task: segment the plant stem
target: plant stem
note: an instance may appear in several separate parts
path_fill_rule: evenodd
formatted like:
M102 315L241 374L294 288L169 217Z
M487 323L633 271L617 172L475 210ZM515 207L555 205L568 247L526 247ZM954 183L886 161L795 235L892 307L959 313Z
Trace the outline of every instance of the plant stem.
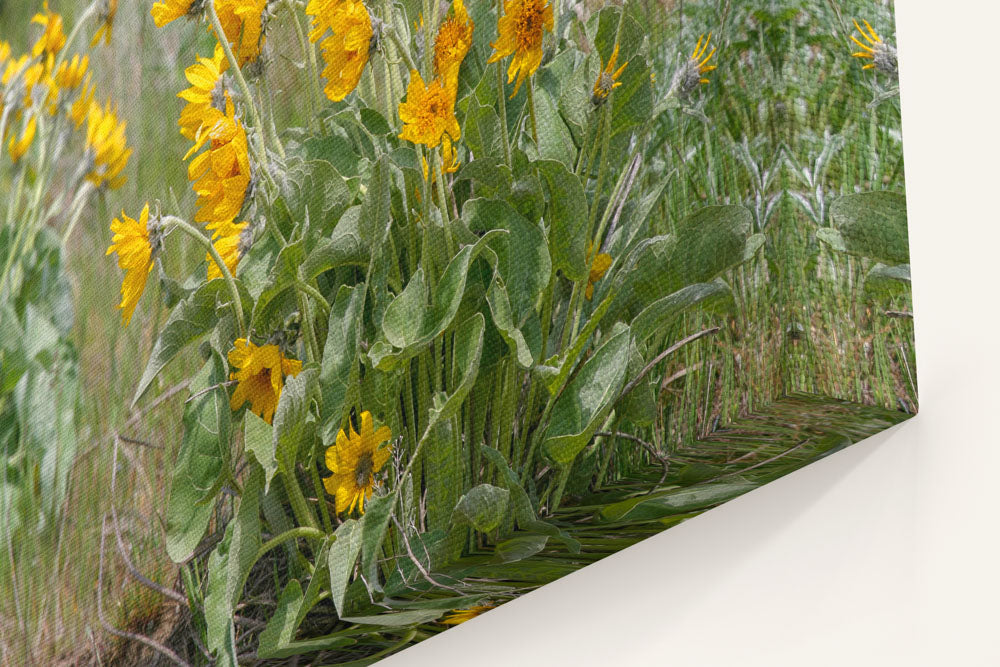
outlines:
M322 98L319 88L319 76L315 50L305 34L299 15L291 1L286 0L285 5L293 19L293 23L303 54L304 61L308 62L310 83L309 87L313 108L313 118L317 119L322 103ZM325 134L325 125L319 120L319 125L321 133Z
M528 77L527 84L527 90L529 106L529 113L531 124L532 136L537 150L539 143L535 105L535 101L533 87L533 75Z
M305 526L300 526L288 530L269 540L260 547L254 559L255 562L265 555L269 551L282 544L289 541L300 538L315 539L324 539L328 536L317 528Z
M186 221L176 216L164 216L161 221L165 225L171 225L178 228L201 245L202 245L218 266L227 285L232 300L231 304L236 318L240 335L244 337L246 333L246 328L243 311L242 301L233 276L212 242Z

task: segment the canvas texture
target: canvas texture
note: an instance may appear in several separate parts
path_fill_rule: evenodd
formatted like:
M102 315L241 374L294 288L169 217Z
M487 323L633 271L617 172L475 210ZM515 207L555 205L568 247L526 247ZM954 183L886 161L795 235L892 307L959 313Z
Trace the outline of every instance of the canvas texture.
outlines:
M0 663L11 664L363 665L394 654L915 415L917 403L897 57L892 2L877 0L452 0L0 0Z

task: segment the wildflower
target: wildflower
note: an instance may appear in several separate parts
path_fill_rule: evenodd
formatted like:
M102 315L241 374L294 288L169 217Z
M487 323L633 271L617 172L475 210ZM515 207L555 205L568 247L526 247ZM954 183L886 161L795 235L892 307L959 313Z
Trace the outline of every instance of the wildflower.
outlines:
M117 11L118 0L103 0L98 10L98 20L100 25L91 42L91 47L96 46L103 36L106 45L110 44L114 19Z
M129 217L122 210L121 219L114 219L110 227L114 234L111 244L107 250L106 255L116 252L118 256L118 265L125 273L121 289L122 298L118 307L122 310L122 324L127 327L137 304L144 291L148 277L152 269L154 259L160 248L160 233L158 221L154 219L151 225L149 218L149 206L147 202L140 215L138 221Z
M243 234L249 225L245 221L238 223L227 222L221 225L215 230L213 244L231 274L235 273L237 265L243 254L241 250L243 245ZM212 280L223 276L222 271L210 254L206 253L207 271L207 279Z
M235 116L232 100L226 94L226 113L208 131L204 131L185 158L195 153L207 143L209 148L196 156L189 165L188 174L193 189L198 195L195 221L207 223L210 230L233 220L241 211L251 179L251 174L246 133L241 121Z
M855 19L854 25L867 44L859 40L852 33L851 40L862 50L851 54L855 57L873 60L862 69L875 69L889 75L895 75L898 70L896 48L884 42L867 21L863 20L866 29L862 28Z
M95 87L92 83L90 73L88 73L83 82L79 93L67 113L68 117L73 121L75 127L79 128L88 117L91 107L95 105L94 100Z
M18 162L31 146L36 132L37 120L36 116L31 116L25 125L20 138L18 139L11 137L9 141L8 147L11 158L14 163Z
M230 379L238 382L230 401L231 410L237 411L249 400L251 404L250 410L271 424L283 388L284 378L290 375L295 377L302 369L302 362L285 357L278 345L270 344L259 346L244 338L239 338L234 343L234 348L228 352L229 363L236 371L230 374Z
M460 66L471 47L474 28L474 22L470 20L462 0L455 0L452 6L454 13L441 24L436 37L434 47L434 70L436 75L444 80L448 89L453 93L453 100L457 93L458 74Z
M43 55L52 56L60 51L66 42L66 36L63 31L63 20L60 14L50 11L47 0L43 5L43 13L37 13L32 18L30 22L44 26L44 30L42 34L32 47L32 57L38 57Z
M217 14L226 38L230 43L237 61L241 67L245 64L258 58L264 41L262 16L267 4L267 0L214 0Z
M331 101L341 101L356 88L375 43L372 21L365 4L359 0L310 0L305 11L313 18L313 28L310 33L310 41L316 43L328 32L332 33L319 41L325 65L322 75L327 81L323 91Z
M595 258L593 244L588 242L586 252L587 262L590 268L585 295L587 300L593 299L594 284L603 277L612 264L612 258L609 254L603 253L598 253Z
M495 51L487 62L493 63L509 55L514 55L508 67L508 84L517 79L512 97L516 94L525 78L535 73L541 63L543 34L544 30L553 31L553 9L547 0L504 0L504 14L498 21L499 39L491 45Z
M160 28L177 19L185 16L192 17L200 15L204 8L204 0L160 0L151 7L151 14L154 20L155 25Z
M709 80L704 75L716 69L716 65L708 65L717 50L714 48L706 55L712 36L710 32L708 37L700 36L696 47L691 56L675 73L671 85L671 91L676 93L680 98L685 98L691 94L699 84L708 84Z
M439 146L445 133L454 141L460 137L461 131L454 113L452 99L443 86L439 78L434 78L429 87L425 84L418 71L412 69L405 102L401 102L398 109L399 117L405 123L399 138L431 147Z
M86 143L88 150L92 152L92 168L87 177L96 187L106 185L112 189L120 187L126 178L121 174L132 152L127 146L125 133L126 123L118 119L117 112L113 110L109 102L103 110L98 104L91 104L88 113Z
M457 625L465 622L483 613L492 609L495 605L487 603L487 604L473 606L465 609L459 609L450 611L438 622L445 625Z
M69 90L77 88L83 81L89 66L89 57L86 55L75 54L71 60L61 62L56 69L53 75L53 79L57 87L64 90Z
M195 142L203 128L210 128L225 115L225 86L222 73L229 67L222 46L217 44L212 58L196 57L196 64L189 66L185 71L185 75L191 86L177 95L187 103L181 113L178 123L181 135Z
M448 134L442 136L440 152L442 161L442 173L453 173L457 172L461 164L457 159L457 153L451 140ZM425 180L430 178L432 188L436 180L436 171L432 173L425 157L423 160L423 171Z
M379 446L391 438L391 430L384 425L375 430L370 412L364 410L361 414L361 430L360 435L349 426L349 435L342 429L338 432L335 444L327 449L325 455L325 463L333 475L324 479L324 485L328 493L335 496L335 508L337 513L352 512L356 506L363 515L365 502L372 494L375 474L383 467L390 457L392 445Z
M599 75L594 84L592 98L592 102L595 106L603 104L613 90L621 85L618 79L626 67L628 63L624 63L621 67L616 70L614 69L617 62L619 51L619 45L615 44L613 52L604 69Z
M0 40L0 65L4 64L10 56L11 50L9 43L1 39Z

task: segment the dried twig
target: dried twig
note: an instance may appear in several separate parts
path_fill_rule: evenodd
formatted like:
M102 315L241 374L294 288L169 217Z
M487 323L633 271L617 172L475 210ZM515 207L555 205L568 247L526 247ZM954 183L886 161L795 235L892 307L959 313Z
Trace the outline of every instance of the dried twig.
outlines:
M644 367L636 377L625 386L618 398L619 401L632 391L641 381L658 363L684 346L701 338L718 332L722 328L714 326L691 335L679 341L658 355Z

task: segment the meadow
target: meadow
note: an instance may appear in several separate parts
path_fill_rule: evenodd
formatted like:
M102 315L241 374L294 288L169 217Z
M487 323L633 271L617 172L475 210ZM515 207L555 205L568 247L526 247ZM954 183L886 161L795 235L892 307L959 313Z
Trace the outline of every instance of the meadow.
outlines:
M351 17L296 0L254 2L256 19L212 11L156 26L151 2L0 1L0 75L4 70L0 170L0 439L0 661L4 664L369 664L907 418L917 411L900 115L891 2L870 0L556 1L537 54L510 77L496 2L351 2ZM53 33L50 10L61 14L71 53L87 53L98 106L110 99L131 151L123 166L100 151L123 151L71 119L83 80L54 84L55 98L21 102L28 74L7 66ZM205 115L187 137L178 131L190 66L213 57L221 71L203 92ZM216 157L238 138L233 181L191 178L189 148ZM146 260L122 273L125 245L108 256L113 221L145 231ZM33 61L57 79L63 46L43 44ZM44 120L23 153L15 148L34 113ZM136 297L118 289L134 270L146 280ZM109 38L88 46L103 17L113 25ZM454 32L451 51L435 49L444 23ZM336 38L350 24L356 44ZM531 3L504 2L508 15Z

